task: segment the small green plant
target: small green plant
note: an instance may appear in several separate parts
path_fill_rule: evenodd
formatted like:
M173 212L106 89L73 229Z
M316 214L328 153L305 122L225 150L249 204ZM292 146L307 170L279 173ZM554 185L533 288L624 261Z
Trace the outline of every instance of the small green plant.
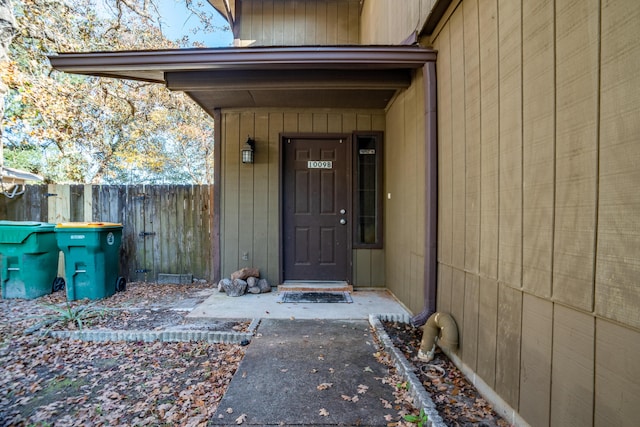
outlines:
M405 381L406 382L398 383L396 384L396 388L399 389L409 390L409 383Z
M43 323L47 325L52 325L56 323L61 323L66 326L70 323L76 325L79 330L82 330L84 323L87 319L95 317L102 314L102 310L97 310L91 305L73 306L67 301L64 306L60 306L52 304L46 304L43 306L55 312L54 314L43 315L44 321L40 323Z
M423 427L427 425L428 420L428 416L424 411L424 409L421 409L419 415L414 415L410 414L408 415L404 415L404 420L411 423L417 424L418 427Z

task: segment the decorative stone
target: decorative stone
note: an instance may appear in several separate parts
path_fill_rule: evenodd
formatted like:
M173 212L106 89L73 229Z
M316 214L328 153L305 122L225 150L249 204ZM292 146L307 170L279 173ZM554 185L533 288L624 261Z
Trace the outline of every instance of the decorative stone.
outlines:
M248 288L255 287L259 286L258 285L258 278L252 276L246 279L248 286Z
M271 292L271 286L266 279L260 279L258 282L258 286L260 289L262 294L263 293Z
M226 278L223 278L218 284L218 291L221 292L226 292L226 290L225 286L228 287L232 285L232 281L230 279Z
M240 279L236 279L232 281L230 285L225 282L223 286L228 296L235 297L242 296L246 292L247 286L247 282Z
M261 289L257 286L253 286L255 287L249 287L247 291L248 293L255 294L259 294L261 293Z
M231 274L231 280L237 279L246 280L250 277L258 277L260 276L259 269L255 268L249 268L245 267Z

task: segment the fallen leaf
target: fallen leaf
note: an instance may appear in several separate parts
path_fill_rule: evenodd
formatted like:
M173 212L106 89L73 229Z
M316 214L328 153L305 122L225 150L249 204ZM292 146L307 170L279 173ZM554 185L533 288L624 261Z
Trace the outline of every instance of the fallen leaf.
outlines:
M368 366L364 368L363 371L365 372L369 372L373 373L373 370Z
M387 421L391 421L393 420L393 416L389 414L388 414L384 416L384 419Z
M226 411L228 414L232 414L233 412L233 408L230 407L226 409Z
M358 394L365 394L367 391L369 387L365 385L360 384L359 386L358 384Z
M351 401L352 398L349 396L343 394L342 396L341 394L341 398L346 401Z
M321 390L325 390L332 387L333 385L333 383L322 383L316 387L318 388L316 389Z
M321 416L325 416L325 417L329 415L329 413L325 408L321 408L319 412L320 417Z
M393 408L390 402L386 400L381 398L382 399L380 399L383 404L384 408L389 409Z
M241 414L235 421L237 425L241 424L245 422L247 417L247 414Z

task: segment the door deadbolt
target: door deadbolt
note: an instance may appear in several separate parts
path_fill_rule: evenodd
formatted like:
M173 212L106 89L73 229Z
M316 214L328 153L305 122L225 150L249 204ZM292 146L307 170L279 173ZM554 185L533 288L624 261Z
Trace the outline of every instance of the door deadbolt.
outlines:
M342 218L341 220L340 218L340 224L344 225L345 224L347 223L346 219Z

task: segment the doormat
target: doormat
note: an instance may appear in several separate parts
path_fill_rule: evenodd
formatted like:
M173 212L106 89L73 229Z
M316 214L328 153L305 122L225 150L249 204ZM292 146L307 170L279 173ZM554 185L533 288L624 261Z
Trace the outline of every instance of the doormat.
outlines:
M349 292L307 292L285 291L280 293L278 300L278 302L287 303L354 303Z

